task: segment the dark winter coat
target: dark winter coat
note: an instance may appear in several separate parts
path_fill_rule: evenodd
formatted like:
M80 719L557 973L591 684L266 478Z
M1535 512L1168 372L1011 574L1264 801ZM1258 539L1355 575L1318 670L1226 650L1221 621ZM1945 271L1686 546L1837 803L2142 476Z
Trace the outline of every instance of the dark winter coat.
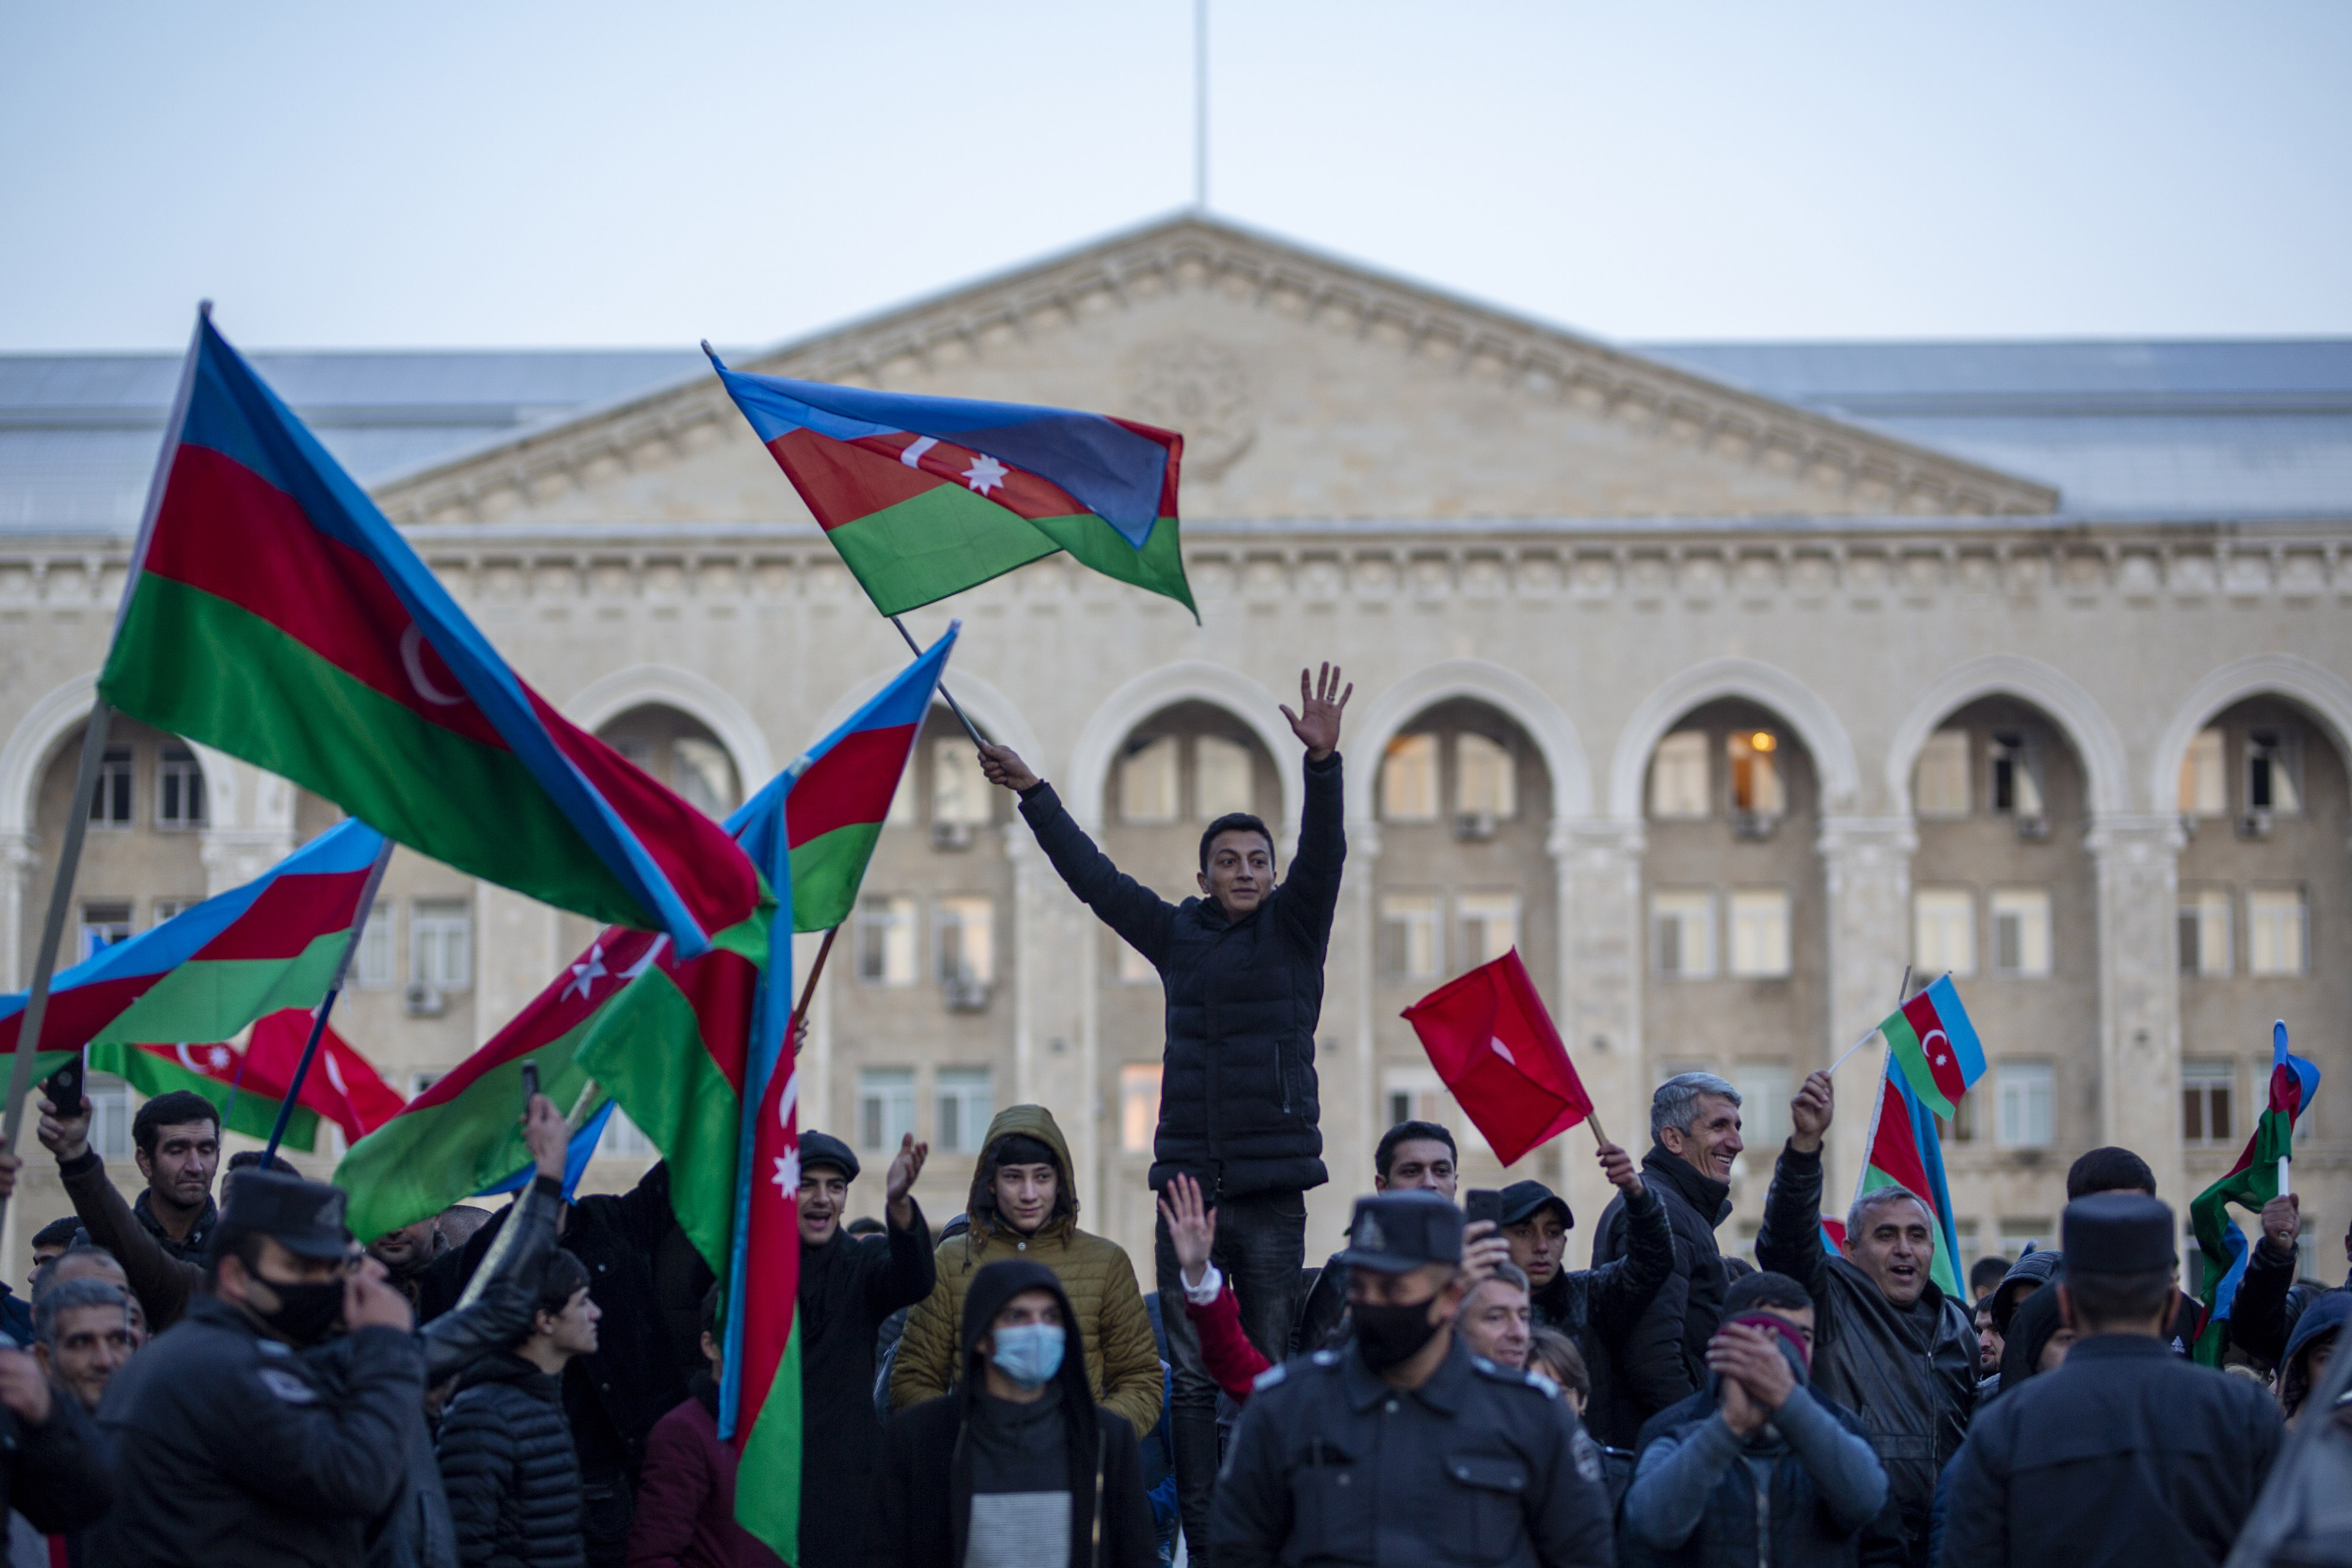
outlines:
M2275 1367L2284 1358L2301 1303L2291 1301L2299 1260L2294 1249L2275 1248L2265 1234L2257 1236L2252 1248L2246 1270L2233 1301L2229 1324L2230 1340ZM2352 1277L2347 1277L2345 1288L2352 1291Z
M38 1427L28 1426L12 1411L0 1407L0 1509L20 1511L36 1529L47 1535L83 1531L104 1514L113 1496L113 1484L102 1454L98 1429L78 1400L52 1384L49 1417Z
M1925 1563L1937 1479L1967 1434L1974 1402L1978 1347L1971 1308L1947 1297L1931 1280L1908 1309L1894 1306L1873 1280L1847 1260L1826 1251L1821 1231L1822 1159L1789 1147L1780 1155L1755 1249L1759 1267L1790 1276L1805 1286L1817 1309L1812 1379L1819 1391L1859 1417L1886 1470L1914 1563Z
M2222 1562L2253 1506L2284 1437L2279 1408L2257 1385L2183 1361L2155 1337L2102 1334L2076 1341L2059 1368L2007 1392L1977 1419L1953 1469L1939 1562L1959 1568L2057 1564L2066 1568L2196 1568Z
M838 1230L824 1247L802 1246L795 1327L801 1342L803 1406L814 1453L824 1461L803 1467L799 1568L863 1568L873 1510L874 1481L883 1455L883 1428L872 1403L879 1327L894 1312L929 1297L937 1279L928 1229L918 1208L909 1230L887 1225L883 1238L852 1238Z
M1679 1156L1654 1144L1643 1161L1644 1186L1662 1200L1673 1246L1672 1270L1645 1307L1606 1349L1607 1367L1594 1366L1594 1391L1587 1410L1587 1425L1604 1446L1631 1449L1648 1418L1696 1393L1706 1378L1705 1352L1720 1322L1727 1281L1715 1232L1731 1210L1727 1185L1712 1180ZM1621 1196L1604 1211L1596 1232L1592 1261L1596 1270L1630 1256L1633 1247Z
M185 1563L237 1563L239 1568L357 1563L364 1560L371 1526L400 1500L416 1428L423 1426L423 1354L415 1334L379 1325L352 1333L344 1385L333 1388L310 1363L227 1301L197 1297L179 1323L150 1343L110 1378L98 1417L117 1478L117 1500L91 1539L93 1559L113 1568L173 1568Z
M1069 816L1048 784L1024 793L1020 806L1047 856L1072 891L1160 972L1165 993L1165 1041L1160 1116L1149 1183L1156 1190L1179 1170L1202 1179L1209 1197L1311 1188L1328 1180L1322 1155L1315 1037L1324 989L1324 967L1345 858L1341 761L1337 754L1304 764L1306 800L1297 853L1276 888L1257 909L1233 921L1214 901L1192 897L1172 904L1118 871Z
M1530 1297L1530 1321L1570 1335L1582 1354L1593 1386L1586 1408L1614 1399L1603 1387L1615 1377L1615 1354L1625 1344L1648 1307L1674 1272L1675 1247L1659 1184L1645 1178L1641 1199L1624 1207L1627 1218L1623 1255L1590 1270L1562 1270Z
M579 1469L556 1379L518 1355L500 1354L479 1363L461 1378L459 1391L446 1411L436 1448L462 1563L468 1568L584 1568Z
M1066 1343L1056 1385L1071 1500L1070 1568L1156 1568L1158 1557L1149 1502L1142 1488L1138 1439L1127 1418L1093 1402L1085 1365L1085 1339L1057 1275L1042 1263L1019 1260L992 1263L978 1272L962 1299L961 1373L951 1392L899 1412L888 1428L880 1525L872 1561L885 1568L962 1568L972 1505L972 1458L965 1435L986 1382L978 1343L1007 1301L1031 1289L1046 1289L1060 1298Z
M780 1568L782 1560L735 1521L736 1454L717 1437L717 1385L706 1373L696 1379L694 1396L656 1423L649 1439L627 1554L628 1568ZM850 1479L852 1471L831 1464L831 1434L820 1434L804 1474L820 1471L837 1481ZM803 1525L810 1503L803 1497Z

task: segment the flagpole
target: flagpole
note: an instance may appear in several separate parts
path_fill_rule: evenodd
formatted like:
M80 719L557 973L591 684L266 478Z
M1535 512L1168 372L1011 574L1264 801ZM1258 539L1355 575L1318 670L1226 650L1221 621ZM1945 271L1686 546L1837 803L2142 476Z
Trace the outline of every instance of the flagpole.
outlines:
M261 1163L266 1169L276 1157L326 1029L368 919L393 851L393 841L386 838L370 870L359 897L357 911L348 939L328 988L316 1011L305 1047L282 1100Z
M985 748L989 744L941 681L935 685L939 695L946 702L977 747ZM906 627L900 616L893 615L888 618L911 650L920 658L924 651Z
M827 929L787 1029L786 1039L795 1055L798 1051L798 1032L808 1012L818 980L824 969L841 926Z
M1878 1080L1876 1094L1857 1175L1855 1201L1863 1195L1863 1182L1866 1180L1885 1101L1887 1075L1883 1070ZM1907 998L1912 967L1906 964L1898 988L1898 1008ZM1840 1058L1839 1065L1880 1030L1874 1027L1870 1035L1866 1035Z

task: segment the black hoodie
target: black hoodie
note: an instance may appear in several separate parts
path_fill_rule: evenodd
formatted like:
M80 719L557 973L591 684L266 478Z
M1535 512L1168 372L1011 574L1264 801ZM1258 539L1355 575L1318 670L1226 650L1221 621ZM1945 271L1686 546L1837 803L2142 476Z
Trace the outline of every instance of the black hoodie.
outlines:
M1067 1568L1153 1568L1158 1560L1148 1502L1143 1492L1136 1434L1124 1417L1094 1403L1086 1374L1083 1338L1057 1275L1042 1264L1018 1259L987 1264L973 1276L965 1292L961 1328L961 1374L951 1392L901 1411L889 1427L877 1562L890 1568L961 1568L965 1557L973 1490L974 1442L969 1428L982 1419L981 1401L988 1397L981 1342L1007 1302L1028 1291L1045 1290L1057 1300L1065 1324L1065 1351L1053 1391L1071 1498L1072 1535Z

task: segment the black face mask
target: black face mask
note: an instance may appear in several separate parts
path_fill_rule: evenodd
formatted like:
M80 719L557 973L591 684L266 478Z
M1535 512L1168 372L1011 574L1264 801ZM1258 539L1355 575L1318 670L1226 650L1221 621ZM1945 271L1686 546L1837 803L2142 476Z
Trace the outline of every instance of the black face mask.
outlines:
M297 1283L265 1282L281 1303L274 1313L255 1312L279 1333L296 1344L310 1345L321 1343L341 1321L344 1303L344 1281L340 1278L331 1281Z
M1433 1300L1417 1303L1380 1305L1360 1302L1350 1306L1355 1337L1366 1364L1375 1371L1383 1371L1408 1359L1423 1348L1436 1333L1438 1325L1430 1320Z

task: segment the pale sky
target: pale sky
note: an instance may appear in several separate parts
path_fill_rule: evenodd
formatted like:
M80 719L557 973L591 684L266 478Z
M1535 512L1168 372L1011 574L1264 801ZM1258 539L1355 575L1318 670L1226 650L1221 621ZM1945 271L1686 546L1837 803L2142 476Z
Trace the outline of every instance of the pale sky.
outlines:
M868 312L1169 213L1192 197L1192 0L889 5L419 3L386 6L0 0L0 350L179 347L201 295L234 340L249 347L765 344ZM2352 3L2117 3L1420 4L1211 0L1211 210L1256 228L1612 339L2328 335L2352 331Z

